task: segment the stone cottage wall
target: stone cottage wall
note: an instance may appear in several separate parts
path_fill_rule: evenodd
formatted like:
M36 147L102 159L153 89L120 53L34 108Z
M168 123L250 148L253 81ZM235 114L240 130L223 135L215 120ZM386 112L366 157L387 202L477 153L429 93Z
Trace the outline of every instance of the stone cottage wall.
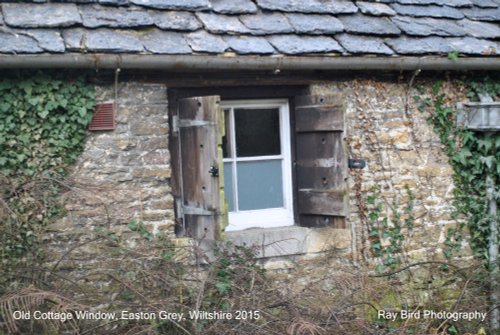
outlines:
M126 83L119 85L117 92L117 125L115 131L89 132L84 152L72 170L68 183L70 187L63 197L64 204L68 215L58 222L49 226L49 239L56 261L64 253L71 251L71 255L61 263L65 267L83 269L92 267L89 263L109 260L109 253L105 249L106 242L102 235L121 239L131 245L140 237L127 226L131 222L143 222L148 229L153 232L163 231L168 237L173 237L174 228L174 214L170 183L171 172L168 145L168 113L166 97L166 86L159 84ZM115 100L114 86L98 87L96 89L96 103ZM100 238L102 243L89 243ZM69 258L75 260L68 263Z
M366 202L367 194L376 187L381 194L378 198L383 204L383 214L388 216L390 226L394 210L403 215L409 199L406 188L410 189L415 198L412 213L415 218L413 232L405 231L404 251L409 258L422 259L442 258L442 249L448 228L455 227L458 223L451 218L453 191L452 170L438 136L427 121L430 112L419 112L413 96L429 97L424 92L430 92L432 82L426 81L419 83L420 89L409 87L407 82L400 83L366 80L353 80L348 82L320 84L311 86L311 93L316 94L340 93L345 97L347 132L346 136L349 158L366 159L367 167L359 170L351 169L349 178L350 194L350 210L349 221L353 234L353 245L354 259L368 258L372 256L369 243L367 215L370 209ZM459 87L445 83L448 93L461 101L466 99ZM464 249L461 255L470 255L470 250Z
M446 230L457 224L450 218L453 185L452 172L438 138L426 121L427 114L418 113L412 98L418 92L406 84L364 80L353 80L341 82L319 83L311 86L311 94L324 94L341 93L346 99L347 144L350 158L358 158L367 160L367 167L362 170L350 170L350 213L348 221L353 243L338 242L345 260L352 250L354 260L371 257L367 221L362 219L366 212L366 193L375 186L379 187L386 214L391 217L391 205L403 214L408 198L405 188L409 187L415 195L413 214L415 218L415 229L405 241L407 256L422 259L440 256ZM118 102L117 127L115 131L90 133L85 150L72 172L70 180L71 188L65 195L65 204L68 214L64 219L50 226L50 241L57 255L71 250L81 269L85 262L96 262L100 255L94 244L86 249L85 242L94 239L105 230L133 246L138 237L127 225L133 221L142 222L150 232L162 232L168 237L175 238L173 199L171 193L171 164L168 146L168 111L165 85L129 82L119 85L117 93ZM114 86L97 87L97 103L113 100L115 96Z

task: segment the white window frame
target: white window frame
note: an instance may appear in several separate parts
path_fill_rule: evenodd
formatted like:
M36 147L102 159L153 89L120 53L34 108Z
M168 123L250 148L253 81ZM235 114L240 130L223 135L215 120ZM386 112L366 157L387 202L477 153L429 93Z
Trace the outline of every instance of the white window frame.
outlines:
M234 161L256 161L264 159L282 159L282 166L283 204L283 208L276 208L256 210L236 211L228 213L229 224L225 230L228 231L236 231L251 228L265 228L289 226L294 224L293 207L293 197L291 155L290 126L290 113L288 101L285 99L268 99L264 100L239 100L221 101L221 106L224 110L228 109L232 110L229 126L231 130L230 134L226 134L226 136L231 136L230 142L232 147L232 152L236 152L235 147L234 109L243 108L267 109L272 108L279 108L280 131L281 155L232 158L224 158L222 162L233 162L232 166L234 179L233 183L233 193L237 199L236 165Z

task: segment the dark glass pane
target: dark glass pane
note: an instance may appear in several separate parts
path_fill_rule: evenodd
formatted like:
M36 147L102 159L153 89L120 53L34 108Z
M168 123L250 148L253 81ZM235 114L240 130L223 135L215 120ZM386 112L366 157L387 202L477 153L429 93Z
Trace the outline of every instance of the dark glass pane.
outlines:
M230 137L231 139L230 132L230 110L225 108L224 113L225 130L225 134L222 139L223 158L225 158L232 157L231 152L231 146Z
M281 154L280 144L279 109L235 109L234 111L236 138L236 151L237 157L249 157L254 156L277 155Z

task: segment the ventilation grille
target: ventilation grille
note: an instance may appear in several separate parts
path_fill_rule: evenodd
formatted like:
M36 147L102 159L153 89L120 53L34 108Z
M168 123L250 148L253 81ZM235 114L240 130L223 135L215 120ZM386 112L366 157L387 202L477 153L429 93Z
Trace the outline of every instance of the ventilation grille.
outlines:
M115 118L116 110L114 101L105 103L96 104L94 114L88 129L91 131L114 130L116 126Z

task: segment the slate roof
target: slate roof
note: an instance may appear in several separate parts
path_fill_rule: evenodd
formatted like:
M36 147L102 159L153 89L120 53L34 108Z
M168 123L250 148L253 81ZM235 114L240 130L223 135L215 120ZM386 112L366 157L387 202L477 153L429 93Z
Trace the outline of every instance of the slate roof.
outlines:
M444 55L454 50L466 56L495 56L500 53L500 0L389 0L367 1L341 0L65 0L58 1L34 0L30 1L0 1L0 54L123 53L182 55L186 54L287 55L302 55L351 56L376 55L381 57L415 55Z

